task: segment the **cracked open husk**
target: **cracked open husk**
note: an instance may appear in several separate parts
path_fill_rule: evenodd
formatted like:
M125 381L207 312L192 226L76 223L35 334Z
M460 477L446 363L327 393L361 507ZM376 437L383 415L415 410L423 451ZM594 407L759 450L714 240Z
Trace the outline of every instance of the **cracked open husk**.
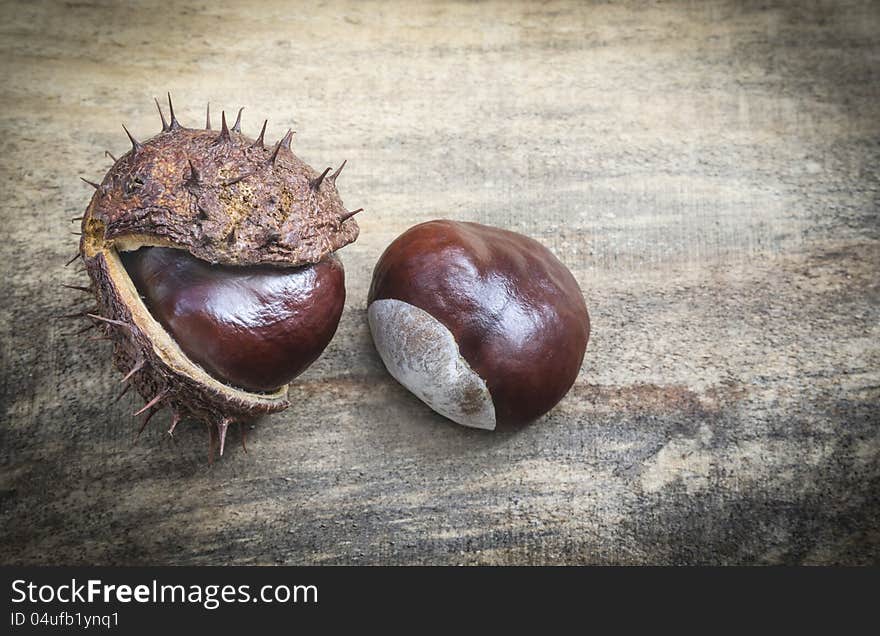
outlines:
M182 418L205 422L211 433L211 455L216 442L222 455L228 426L287 408L287 384L269 393L252 392L231 386L211 375L187 357L177 343L147 309L121 261L120 252L152 245L181 249L206 262L230 265L269 265L288 268L317 263L356 239L359 229L352 216L362 210L346 211L335 185L343 166L318 173L291 152L292 131L271 147L264 146L265 122L256 140L240 133L241 111L230 129L223 113L220 131L211 130L209 113L205 129L184 128L175 117L169 96L170 122L159 108L163 128L158 135L142 143L129 134L132 149L117 160L100 183L88 182L96 189L82 220L79 252L91 281L98 307L81 315L95 322L114 343L114 365L124 374L123 382L134 387L148 403L137 413L145 416L144 426L155 413L167 407L172 412L170 433Z

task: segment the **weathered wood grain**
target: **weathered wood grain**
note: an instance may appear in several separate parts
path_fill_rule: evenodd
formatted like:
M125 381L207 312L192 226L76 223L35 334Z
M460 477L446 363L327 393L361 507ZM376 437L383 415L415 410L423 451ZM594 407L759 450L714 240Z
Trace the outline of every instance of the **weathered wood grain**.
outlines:
M140 2L107 2L3 2L0 29L0 224L0 357L0 562L7 564L316 563L877 563L880 558L880 96L880 5L870 2L784 3L434 3ZM297 153L318 168L349 159L339 186L350 209L363 206L360 241L344 250L349 297L337 337L291 392L293 408L255 425L246 455L234 444L223 460L208 466L205 433L190 426L171 441L158 420L136 444L131 414L140 404L127 396L113 405L119 376L109 368L107 345L70 335L76 327L52 318L80 302L60 283L81 284L84 276L62 265L76 250L68 219L80 215L91 193L77 177L99 178L109 165L102 152L125 151L121 121L145 138L160 128L151 97L170 89L184 124L199 124L208 99L215 113L245 105L245 129L255 135L264 116L274 137L293 126ZM463 430L435 415L391 380L372 348L365 320L365 297L372 265L390 240L410 225L436 217L479 220L527 233L548 244L579 278L592 312L593 334L579 381L568 397L541 422L514 435Z

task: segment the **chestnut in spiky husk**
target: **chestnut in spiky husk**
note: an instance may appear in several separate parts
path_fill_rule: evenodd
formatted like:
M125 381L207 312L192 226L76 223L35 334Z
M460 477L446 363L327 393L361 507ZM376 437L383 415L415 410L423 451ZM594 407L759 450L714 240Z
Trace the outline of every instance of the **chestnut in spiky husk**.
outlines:
M163 130L143 143L127 132L132 149L116 161L101 183L91 183L96 190L82 220L80 251L99 307L83 315L105 331L114 345L114 363L145 400L143 427L155 413L168 406L172 414L170 433L183 417L208 424L212 457L217 441L222 455L228 426L287 408L288 383L317 358L335 333L345 299L343 267L333 252L357 239L358 226L340 199L335 182L345 164L319 173L290 152L291 130L271 148L264 145L266 122L256 140L241 134L241 109L233 126L228 128L224 112L220 131L212 130L209 110L205 129L184 128L176 119L169 94L170 121L166 120L157 100Z

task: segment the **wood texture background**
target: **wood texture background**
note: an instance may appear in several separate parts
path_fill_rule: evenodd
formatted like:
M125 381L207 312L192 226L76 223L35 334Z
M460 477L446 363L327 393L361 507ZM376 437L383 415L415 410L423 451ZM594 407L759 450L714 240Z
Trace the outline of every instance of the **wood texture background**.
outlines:
M76 2L2 2L0 93L0 314L0 415L0 562L8 564L441 563L877 563L880 558L880 196L880 4L873 2L478 3ZM364 207L359 241L340 252L347 269L348 301L338 333L324 355L291 389L292 408L255 425L246 455L234 442L223 460L208 466L206 433L192 425L170 440L161 415L134 444L136 399L113 402L120 376L108 366L108 345L68 335L77 327L55 319L79 300L60 283L83 284L84 275L62 265L75 251L74 223L92 193L78 178L99 179L110 164L102 152L125 153L124 122L142 139L160 130L152 98L168 90L184 125L202 125L206 100L217 114L245 105L244 130L254 136L266 116L273 140L292 126L296 153L318 168L349 159L339 187L349 208ZM437 217L478 220L526 233L546 243L576 273L591 309L593 333L579 381L565 400L538 424L516 434L487 434L458 427L434 414L389 378L372 348L365 317L365 298L373 263L387 244L408 226Z

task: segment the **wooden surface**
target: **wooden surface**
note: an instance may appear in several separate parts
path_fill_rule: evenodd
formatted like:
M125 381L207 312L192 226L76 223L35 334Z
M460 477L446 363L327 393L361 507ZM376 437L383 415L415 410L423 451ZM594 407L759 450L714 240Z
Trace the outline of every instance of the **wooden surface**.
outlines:
M591 6L585 3L419 3L155 2L126 5L110 2L3 2L0 29L0 177L2 181L0 459L0 562L8 564L449 563L876 563L880 557L880 225L878 217L880 138L880 4L872 3L673 2ZM337 335L321 359L291 388L292 408L255 425L246 455L235 442L221 461L208 466L206 432L192 425L171 440L159 415L136 444L131 413L143 403L128 396L113 404L120 376L110 368L108 344L68 335L78 327L52 318L82 304L60 283L83 284L84 275L62 265L75 252L74 224L92 193L78 178L99 179L110 164L102 152L125 153L124 121L142 139L160 130L152 98L171 90L182 123L200 126L208 99L215 113L245 105L244 130L254 136L265 116L273 140L293 126L296 152L319 169L349 159L339 187L349 208L363 207L361 239L341 252L347 271L348 303ZM412 224L437 217L477 220L530 234L551 247L578 277L592 314L593 333L579 381L564 401L538 424L516 434L489 434L460 428L434 414L389 378L370 343L364 302L373 264L389 241Z

